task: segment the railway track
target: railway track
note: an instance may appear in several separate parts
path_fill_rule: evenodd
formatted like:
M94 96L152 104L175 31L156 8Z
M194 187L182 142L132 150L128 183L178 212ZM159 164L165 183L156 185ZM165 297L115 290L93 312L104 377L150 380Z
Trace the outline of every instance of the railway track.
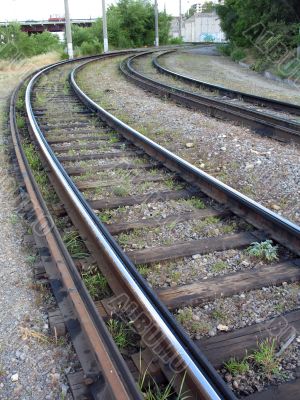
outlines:
M135 64L139 61L147 58L152 57L153 51L130 56L119 65L122 72L128 79L146 90L161 96L165 96L179 104L189 107L193 109L203 111L209 115L217 118L234 121L247 126L262 136L267 136L285 142L300 143L300 125L298 119L300 110L299 106L256 96L249 95L245 93L234 91L191 79L187 77L170 71L160 65L158 61L158 57L154 57L153 64L158 71L171 76L179 82L179 80L191 87L193 85L194 89L186 88L182 88L176 83L163 82L147 74L139 72ZM197 92L198 88L214 91L219 96L206 94L203 92ZM239 103L232 103L232 99L240 99ZM259 111L252 105L260 106ZM285 115L281 115L277 112L285 113ZM230 99L224 99L225 96Z
M267 286L299 281L300 228L211 177L135 131L92 101L79 87L77 77L84 66L85 60L51 66L33 76L26 88L26 111L30 133L60 202L54 206L50 200L49 209L58 220L61 235L66 238L70 232L80 232L76 238L81 249L70 258L56 228L52 230L43 229L51 256L67 259L64 263L56 262L56 275L50 279L55 292L58 280L73 301L73 311L88 344L92 347L82 365L92 395L96 398L140 398L141 394L131 377L150 375L167 388L171 383L180 398L231 399L236 398L216 371L230 356L243 357L245 349L253 352L259 342L270 336L270 325L277 347L291 339L280 328L286 320L290 328L299 329L300 312L291 310L282 320L280 313L275 314L273 319L209 338L191 340L173 315L182 316L185 308L207 304L217 297L226 297ZM261 268L253 268L205 279L187 277L185 284L179 284L178 259L187 263L213 253L226 255L228 250L240 254L255 241L264 241L270 238L280 246L278 260ZM17 131L14 111L18 96L16 92L11 105L11 123L17 156L28 192L39 199L34 200L36 214L40 224L54 220L45 209L33 179L26 168L26 160ZM137 345L130 345L121 359L103 321L117 325L122 323L134 327ZM95 305L80 278L91 272L96 276L99 270L106 279L109 287ZM156 282L147 283L147 277L152 268L168 263L171 279L162 287ZM297 381L279 386L278 399L283 386L285 391L299 390ZM59 241L63 256L50 247ZM89 370L92 353L93 374ZM273 398L268 390L262 395ZM24 145L28 155L28 144L25 140ZM59 306L62 300L58 293L57 297Z
M252 104L263 107L268 107L272 109L277 110L281 112L289 113L295 115L300 115L300 106L294 104L272 99L254 95L248 93L235 90L196 79L192 78L187 75L181 74L171 70L163 66L161 62L164 58L164 56L174 53L177 50L169 50L157 56L153 57L152 61L153 65L160 73L168 75L188 83L205 89L209 91L216 92L220 95L226 97L230 99L239 99L244 101L244 102Z

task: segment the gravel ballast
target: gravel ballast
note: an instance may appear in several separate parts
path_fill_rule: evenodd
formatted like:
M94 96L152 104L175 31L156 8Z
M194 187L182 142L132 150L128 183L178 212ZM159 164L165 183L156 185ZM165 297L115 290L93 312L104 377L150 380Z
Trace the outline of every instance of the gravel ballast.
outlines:
M275 211L299 223L300 219L299 207L300 181L299 161L300 151L298 147L261 137L244 127L211 118L199 112L191 111L148 93L125 80L118 70L119 59L95 63L80 72L78 79L80 85L93 100L136 129L198 167L214 175L219 179ZM272 286L237 294L227 298L221 296L201 306L187 307L173 312L193 340L217 335L254 324L259 324L271 318L299 308L300 291L299 284L289 284L285 282L278 287ZM224 252L217 252L205 256L187 257L170 262L138 266L141 273L154 288L175 286L224 275L229 273L265 267L265 263L253 260L244 252L231 250ZM270 383L279 383L296 378L295 370L298 366L299 343L296 337L293 342L278 358L278 370L267 374L249 358L249 371L232 376L226 368L220 370L221 375L239 397L267 388ZM154 208L149 204L115 211L109 215L110 222L139 217L159 216L169 208L164 204ZM139 235L134 231L129 242L136 248L143 248L146 244L140 240L150 235L150 230ZM119 241L127 249L127 235L120 236ZM163 229L154 233L169 239L167 232ZM189 226L182 224L182 233L187 232ZM147 243L155 242L156 238L153 234ZM176 231L174 235L181 239L181 232Z
M0 189L0 220L1 224L0 241L1 278L0 293L0 399L44 400L71 399L66 381L65 374L72 371L78 362L70 344L64 339L55 340L50 336L48 320L45 308L45 301L52 303L51 295L47 288L33 283L32 263L35 259L35 250L23 247L23 235L27 233L27 228L18 216L15 206L16 202L13 184L8 174L9 165L8 158L5 154L5 143L8 132L7 119L7 104L10 92L17 83L26 73L39 67L57 60L57 54L52 54L32 58L28 61L11 64L5 63L1 64L0 95L1 140L0 159L1 182Z
M228 122L219 121L200 113L176 105L166 100L158 98L138 88L125 80L118 70L121 58L92 64L79 73L78 81L84 90L103 107L112 108L115 115L149 137L198 167L210 173L231 186L296 223L300 223L299 196L300 192L299 147L288 144L284 144L268 138L263 138L244 127Z

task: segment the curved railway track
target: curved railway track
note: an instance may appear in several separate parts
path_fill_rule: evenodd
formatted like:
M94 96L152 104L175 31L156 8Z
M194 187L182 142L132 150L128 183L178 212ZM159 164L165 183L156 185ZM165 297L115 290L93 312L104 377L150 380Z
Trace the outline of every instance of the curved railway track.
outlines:
M196 110L201 110L211 116L222 119L234 121L249 127L261 135L270 137L282 141L300 144L300 124L292 119L256 110L246 106L247 102L283 112L288 112L291 114L299 115L299 106L249 95L220 87L210 87L210 85L203 82L195 81L184 76L172 73L174 78L202 88L213 90L231 98L237 98L244 100L245 104L234 104L227 100L203 94L195 93L191 90L183 89L170 84L158 81L138 71L134 66L134 62L152 54L154 52L148 52L130 56L120 64L120 68L123 74L130 80L146 90L161 96L165 96L178 103ZM154 64L159 70L171 76L171 71L163 69L158 63L157 58L154 58Z
M203 88L209 91L216 92L220 95L232 99L239 99L251 104L259 106L266 107L283 112L289 113L295 115L300 115L300 106L295 104L284 102L277 100L272 99L254 95L248 93L230 89L222 86L211 84L211 83L192 78L187 75L181 74L171 70L163 66L160 62L167 55L174 53L177 50L169 50L159 55L154 57L152 62L154 67L161 73L169 75L175 78L196 86Z
M44 221L54 225L31 175L16 127L14 108L17 97L17 90L11 101L11 124L16 152L28 193L32 196L35 213L45 235L48 248L56 268L54 277L47 270L54 292L60 287L56 297L60 307L66 298L71 301L73 319L64 311L68 328L72 329L71 322L75 319L90 348L81 364L89 383L90 393L96 398L142 398L128 369L128 355L121 359L102 320L112 315L124 318L133 326L140 339L142 350L139 362L135 361L136 367L145 373L150 365L155 379L171 382L177 392L198 399L231 399L236 398L214 369L232 355L241 356L245 342L238 346L235 337L246 337L246 334L231 332L211 339L192 341L170 312L181 307L202 304L218 296L227 296L247 290L299 280L300 228L201 171L126 125L95 103L80 89L77 76L88 61L81 60L53 65L35 74L30 80L26 90L26 110L31 137L39 152L45 169L60 200L60 205L53 207L52 212L68 217L78 231L88 251L86 258L92 258L95 265L107 279L112 295L101 299L101 312L97 310L81 279L83 261L79 262L79 273L68 254L56 228L46 230ZM272 239L291 252L288 256L281 256L278 263L266 266L263 270L255 269L181 285L152 289L135 266L143 266L166 261L173 262L179 258L232 249L240 251L256 240ZM159 233L141 246L131 243L138 240L136 233L140 230L142 236L147 236L147 232L167 226L171 233L175 226L182 224L188 235L179 236L173 243L166 243ZM190 233L195 224L204 221L209 225L214 217L223 233L210 237ZM248 339L246 348L252 351L258 340L268 336L269 321L265 325L251 326L253 336ZM293 311L287 316L296 327L300 320L299 311ZM152 210L151 214L143 214L143 206ZM99 60L121 53L102 56ZM136 353L131 359L137 360ZM57 252L58 242L61 252Z

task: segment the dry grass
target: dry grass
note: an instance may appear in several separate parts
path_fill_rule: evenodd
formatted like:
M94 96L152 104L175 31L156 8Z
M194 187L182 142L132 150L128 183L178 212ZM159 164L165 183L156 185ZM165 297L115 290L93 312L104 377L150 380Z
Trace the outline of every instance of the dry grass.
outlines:
M38 332L35 331L26 327L21 327L20 330L22 340L27 341L25 340L33 339L38 342L47 344L50 343L50 338L46 335L42 333Z
M7 98L13 89L18 83L22 79L31 72L39 68L55 62L59 61L60 58L58 52L52 52L48 53L21 60L17 60L10 61L4 60L0 60L0 97L3 99ZM0 121L1 119L2 109L1 106L0 113Z
M19 74L26 73L39 67L59 61L60 57L58 52L51 52L49 53L43 54L29 58L18 60L11 60L13 61L5 60L0 60L0 71L6 73L15 73Z

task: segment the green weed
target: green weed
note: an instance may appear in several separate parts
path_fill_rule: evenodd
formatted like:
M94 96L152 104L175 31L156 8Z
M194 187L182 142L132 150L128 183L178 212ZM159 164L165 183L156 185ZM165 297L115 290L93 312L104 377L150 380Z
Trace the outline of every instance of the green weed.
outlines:
M129 234L125 233L121 233L120 235L119 233L118 239L117 239L120 245L124 246L130 243L131 239L131 236Z
M255 351L251 357L254 361L261 369L266 375L276 374L279 370L279 359L277 359L275 353L276 345L274 339L267 339L258 345L258 350Z
M72 257L75 258L79 259L84 258L88 256L88 253L86 252L86 248L81 238L76 231L70 231L63 234L63 240L65 244L67 249Z
M111 144L118 143L119 142L119 138L117 137L113 137L109 139L109 143Z
M184 324L192 320L193 314L192 308L188 307L181 310L180 310L176 316L177 320L181 323Z
M38 171L42 169L42 166L41 161L33 145L32 144L24 143L23 145L23 149L25 153L27 160L30 166L33 171Z
M126 347L131 344L130 337L130 330L126 324L124 322L113 319L111 319L107 322L107 326L110 333L114 341L120 350Z
M247 254L253 257L259 258L261 259L269 262L278 260L278 246L274 246L272 241L271 240L267 240L263 242L255 242L251 244L251 245L246 251Z
M239 374L244 374L248 372L249 370L249 364L246 357L243 360L239 361L238 361L234 358L230 358L230 360L228 362L224 363L225 368L229 371L228 372L234 376L238 375Z
M184 384L186 373L184 375L178 391L176 394L173 388L175 377L172 378L167 385L159 385L152 377L148 372L147 368L143 375L139 377L138 385L140 389L143 394L143 398L146 400L172 400L170 399L179 400L188 400L192 397L183 392Z
M129 189L128 185L120 185L113 188L113 194L118 197L124 197L128 195L129 193Z
M26 257L26 261L29 265L33 265L37 260L38 259L37 255L30 255Z
M231 224L228 224L220 227L221 232L225 234L229 234L235 232L237 228L237 226L236 222L232 222Z
M166 182L164 182L168 189L173 190L177 189L181 189L183 188L183 184L181 184L177 182L171 178L168 179L164 181Z
M23 97L19 96L16 103L16 109L19 111L23 111L25 107L25 99Z
M148 276L150 271L148 266L142 264L137 266L138 271L144 278L148 278L146 277Z
M201 232L207 227L211 225L212 225L216 224L220 222L220 219L217 217L210 216L212 217L208 217L200 221L193 227L193 231L196 232Z
M228 264L223 261L219 261L215 263L211 268L212 271L216 273L223 271L228 268Z
M173 282L178 283L180 281L181 273L178 271L173 271L172 273L171 271L170 277L172 281Z
M94 274L90 271L82 273L82 277L85 284L90 294L94 301L100 300L110 295L110 289L108 285L107 279L99 272L95 273Z
M23 129L25 126L25 121L24 117L23 117L19 115L16 116L16 120L17 128L19 129Z
M183 202L189 205L198 209L204 209L205 207L205 205L202 199L196 197L192 197L192 198L185 200L183 200Z
M104 223L108 223L111 219L112 215L112 212L109 210L105 210L107 211L103 211L99 216L100 220Z
M70 88L69 82L66 80L64 83L63 91L66 96L69 92Z
M12 225L16 225L20 220L20 216L19 218L18 214L13 213L10 217L10 221Z

